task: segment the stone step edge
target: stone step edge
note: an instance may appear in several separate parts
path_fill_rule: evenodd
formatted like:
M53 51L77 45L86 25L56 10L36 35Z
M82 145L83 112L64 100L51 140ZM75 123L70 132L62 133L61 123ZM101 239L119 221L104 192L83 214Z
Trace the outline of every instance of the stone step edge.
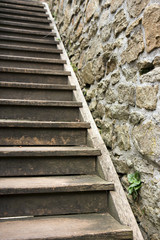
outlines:
M70 90L71 91L76 90L76 86L74 85L69 85L47 84L43 84L29 83L13 82L0 82L0 88L12 88L29 89L52 90L60 90L65 91L66 89L66 91Z
M70 129L68 128L75 129L89 129L90 127L90 123L84 122L61 122L43 121L37 121L19 120L12 120L0 119L0 128L5 127L9 127L14 128L12 127L21 128L51 128Z
M6 44L0 44L0 49L7 50L5 49L9 50L7 49L12 50L22 51L39 52L50 53L54 53L61 54L62 52L62 50L60 49L51 49L36 47L21 46L17 46Z
M114 186L113 182L108 182L102 179L96 175L73 175L69 176L59 176L47 177L49 176L43 177L10 177L0 178L0 195L21 194L51 193L64 192L74 192L95 191L105 191L114 190Z
M97 149L91 147L85 146L75 146L69 147L71 146L63 147L52 146L46 147L43 146L39 147L35 147L31 146L27 147L21 146L23 147L10 147L2 146L4 147L0 147L0 157L37 157L44 156L48 157L55 156L99 156L101 155L101 151Z

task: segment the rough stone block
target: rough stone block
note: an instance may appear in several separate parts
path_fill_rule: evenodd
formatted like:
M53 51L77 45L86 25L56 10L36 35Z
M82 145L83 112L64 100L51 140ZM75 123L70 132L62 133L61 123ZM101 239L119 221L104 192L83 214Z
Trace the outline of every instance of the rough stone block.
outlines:
M136 91L136 105L140 108L144 108L148 110L154 110L156 109L157 101L157 95L159 87L158 85L154 86L137 86Z
M160 47L160 11L160 4L153 4L151 5L145 9L142 23L143 23L144 28L145 32L146 42L146 48L147 52L151 52L154 49Z
M147 5L149 2L149 0L127 0L127 5L128 11L131 17L138 17L142 11Z
M134 127L132 135L133 135L134 143L139 152L148 159L151 160L160 165L160 133L160 126L159 126L155 124L151 121L150 121L146 123L142 123L139 125Z

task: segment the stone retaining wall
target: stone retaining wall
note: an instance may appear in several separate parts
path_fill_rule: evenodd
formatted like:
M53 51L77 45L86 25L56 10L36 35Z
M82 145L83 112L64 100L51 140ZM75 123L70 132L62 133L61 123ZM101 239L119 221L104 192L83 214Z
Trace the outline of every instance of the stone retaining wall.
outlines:
M52 12L64 43L69 55L73 68L76 73L90 109L110 154L123 185L135 215L142 231L145 239L160 240L160 148L160 91L159 87L160 83L160 0L54 0L50 6L53 6ZM137 201L133 201L132 197L127 194L128 183L127 174L131 173L136 171L140 173L143 184Z

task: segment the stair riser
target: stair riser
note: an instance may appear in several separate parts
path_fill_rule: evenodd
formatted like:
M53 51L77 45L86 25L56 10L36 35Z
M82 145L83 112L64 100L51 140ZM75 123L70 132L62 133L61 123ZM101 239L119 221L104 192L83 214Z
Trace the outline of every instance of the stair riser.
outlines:
M36 74L14 73L10 72L10 73L5 72L0 72L0 81L15 82L32 83L36 83L53 84L68 84L68 76L54 75Z
M87 141L86 139L87 135L87 130L85 129L64 129L44 128L27 128L23 127L19 128L14 128L2 127L4 128L0 128L1 136L0 141L0 145L3 146L14 146L12 145L20 146L24 145L33 146L45 145L54 146L65 146L76 145L74 146L82 145L86 145Z
M76 121L76 123L79 118L79 108L65 107L58 107L34 106L24 106L4 105L0 105L0 119L12 119L25 120L46 121L62 121L67 122L67 121L71 122Z
M41 13L29 11L14 9L15 10L7 8L2 8L2 6L0 9L0 13L6 13L10 15L30 16L36 18L34 17L45 18L47 19L48 17L49 16L45 13Z
M18 29L17 32L8 32L4 30L5 31L0 30L0 33L3 35L11 37L13 36L13 37L28 38L43 40L55 40L55 37L52 35L48 35L50 34L46 32L46 33L41 35L37 34L36 33L35 35L33 30L33 34L29 33L22 33L18 32Z
M63 64L49 63L45 63L33 62L17 61L6 60L0 59L0 66L5 67L14 67L19 68L36 69L43 69L58 70L62 70L64 69L64 65Z
M63 101L72 101L73 99L73 92L69 90L53 90L43 89L45 90L37 89L32 89L10 88L6 88L0 87L0 99L14 99L33 100L44 100Z
M87 157L10 157L0 158L0 175L1 177L18 176L43 176L48 175L46 176L61 175L71 175L80 174L84 175L89 174L95 174L95 167L96 157L89 157L85 156Z
M107 212L107 194L104 190L99 192L94 192L68 193L46 194L33 194L35 195L30 194L1 196L0 201L0 217L23 216L31 216L52 215L67 214L80 213L103 212Z
M9 40L1 40L0 38L0 43L3 44L5 44L13 46L20 46L37 47L49 49L57 49L57 43L56 45L53 41L53 44L38 43L38 39L37 42L33 42L21 41L17 41L11 40L13 41Z
M60 59L60 54L58 53L48 53L44 52L32 51L28 51L30 50L26 51L18 50L7 49L3 48L5 49L0 49L0 54L3 55L12 55L31 57L44 58L59 59Z
M43 24L40 26L46 25L44 26L48 26L49 23L50 25L50 20L47 19L35 18L24 16L20 16L5 14L0 13L0 19L3 20L8 20L13 21L17 20L18 22L18 20L22 22L30 24L30 23L33 24L39 24L37 25Z

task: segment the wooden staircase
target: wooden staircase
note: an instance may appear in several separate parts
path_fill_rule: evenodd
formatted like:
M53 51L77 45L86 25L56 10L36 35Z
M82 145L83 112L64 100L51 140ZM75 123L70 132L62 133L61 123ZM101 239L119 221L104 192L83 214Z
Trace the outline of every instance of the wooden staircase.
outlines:
M65 70L66 59L62 59L62 50L58 48L57 34L52 29L51 22L44 4L35 1L15 0L0 0L0 240L60 240L64 239L71 240L113 240L132 239L132 232L130 228L121 224L111 216L109 204L109 192L115 190L113 181L106 181L99 176L97 162L98 157L103 153L94 147L89 137L90 123L85 121L81 113L83 106L82 102L76 100L75 95L77 86L70 84L69 78L71 73Z

